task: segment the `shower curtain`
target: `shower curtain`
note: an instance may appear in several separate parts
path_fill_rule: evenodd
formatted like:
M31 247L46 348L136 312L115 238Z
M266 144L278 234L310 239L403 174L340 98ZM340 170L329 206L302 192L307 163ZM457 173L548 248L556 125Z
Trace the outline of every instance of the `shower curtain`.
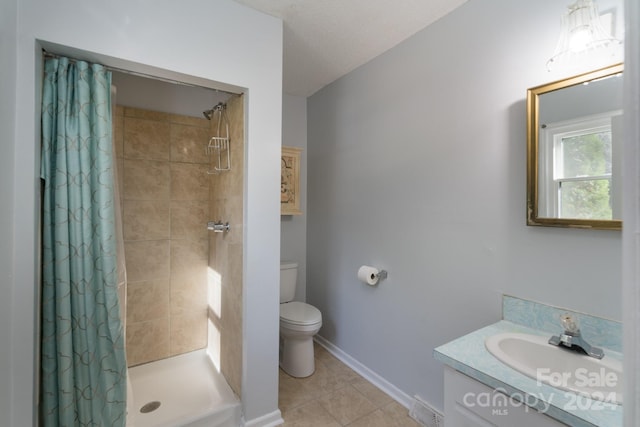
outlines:
M126 406L126 367L123 330L120 317L117 290L118 283L110 94L111 74L103 66L61 58L48 58L45 62L42 110L42 153L41 176L44 181L42 238L43 242L41 376L40 421L43 426L125 426Z

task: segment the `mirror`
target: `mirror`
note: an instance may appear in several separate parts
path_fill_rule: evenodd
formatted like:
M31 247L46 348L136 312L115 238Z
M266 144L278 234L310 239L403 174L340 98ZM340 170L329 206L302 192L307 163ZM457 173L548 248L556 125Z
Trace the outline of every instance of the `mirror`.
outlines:
M614 66L529 89L527 95L527 225L618 230L622 227L621 214L622 194L621 190L622 122L622 80L623 64Z

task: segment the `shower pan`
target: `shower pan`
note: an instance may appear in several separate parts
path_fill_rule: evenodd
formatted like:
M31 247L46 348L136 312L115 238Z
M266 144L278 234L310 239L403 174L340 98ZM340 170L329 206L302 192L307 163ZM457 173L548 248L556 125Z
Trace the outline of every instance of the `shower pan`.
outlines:
M216 371L204 349L130 368L129 374L134 392L133 403L129 410L127 427L232 427L240 425L240 403L222 375Z

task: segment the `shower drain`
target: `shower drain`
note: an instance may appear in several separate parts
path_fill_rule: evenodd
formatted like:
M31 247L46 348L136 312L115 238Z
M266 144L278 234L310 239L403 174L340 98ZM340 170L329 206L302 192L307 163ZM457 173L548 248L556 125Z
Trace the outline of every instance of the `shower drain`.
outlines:
M152 401L148 403L147 403L140 408L140 413L149 413L154 411L160 407L161 403L162 402L156 401Z

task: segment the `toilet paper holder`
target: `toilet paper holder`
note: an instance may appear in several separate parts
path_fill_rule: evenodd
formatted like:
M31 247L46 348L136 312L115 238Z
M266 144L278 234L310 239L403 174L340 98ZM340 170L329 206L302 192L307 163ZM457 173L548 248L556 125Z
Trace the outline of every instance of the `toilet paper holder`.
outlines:
M377 279L382 280L387 278L388 276L388 274L386 270L381 270L375 275Z
M370 266L366 265L362 265L358 270L357 275L358 280L370 286L374 286L378 284L380 280L387 278L388 274L386 270L381 270L375 267Z

